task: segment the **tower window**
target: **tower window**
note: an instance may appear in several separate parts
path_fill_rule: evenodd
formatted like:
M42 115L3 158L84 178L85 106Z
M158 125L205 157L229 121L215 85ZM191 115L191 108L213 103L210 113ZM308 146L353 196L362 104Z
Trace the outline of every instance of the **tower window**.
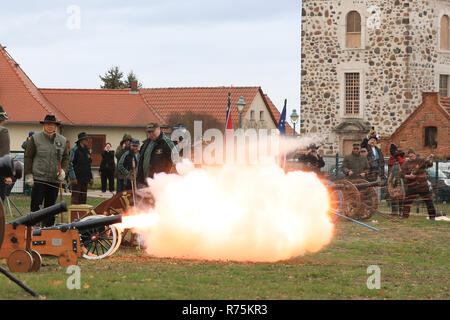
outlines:
M359 115L360 109L360 73L345 73L345 115Z
M360 48L361 46L361 18L360 14L356 11L350 11L347 16L346 23L346 47L349 48Z
M441 20L440 27L440 49L443 50L450 50L450 34L449 30L450 26L450 20L449 16L445 15L444 15Z
M448 97L448 85L449 75L440 75L439 80L439 95L443 97Z

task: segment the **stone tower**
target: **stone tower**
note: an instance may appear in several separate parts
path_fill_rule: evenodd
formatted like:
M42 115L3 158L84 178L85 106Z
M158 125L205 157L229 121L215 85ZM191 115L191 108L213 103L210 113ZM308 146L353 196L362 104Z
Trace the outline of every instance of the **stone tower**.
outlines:
M372 126L383 137L389 137L415 108L422 103L422 92L447 92L450 81L446 79L450 73L450 51L449 44L450 0L303 0L302 12L301 97L301 133L319 133L324 135L325 141L323 148L325 155L332 155L338 152L342 155L349 152L354 141L360 142Z

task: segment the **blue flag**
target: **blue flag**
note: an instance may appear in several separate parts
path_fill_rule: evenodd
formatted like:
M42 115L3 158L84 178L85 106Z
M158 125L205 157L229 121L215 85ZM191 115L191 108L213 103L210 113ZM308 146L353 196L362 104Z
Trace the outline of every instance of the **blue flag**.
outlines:
M280 132L281 135L286 135L286 113L287 99L285 99L284 106L278 123L277 128Z

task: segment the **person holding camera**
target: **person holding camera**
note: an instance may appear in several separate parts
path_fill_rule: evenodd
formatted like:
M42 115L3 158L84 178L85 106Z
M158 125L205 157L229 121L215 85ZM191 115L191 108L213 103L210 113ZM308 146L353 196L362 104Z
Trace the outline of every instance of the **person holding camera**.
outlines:
M378 139L379 141L380 137L376 132L374 127L371 127L371 128L368 135L365 137L361 143L360 147L368 149L369 145L369 141L370 137L376 137L377 141Z
M310 144L307 148L307 152L306 154L302 154L298 157L298 161L302 163L303 165L303 170L306 171L311 171L317 173L315 174L320 174L320 172L321 168L325 166L325 163L322 157L317 153L318 147L314 144Z

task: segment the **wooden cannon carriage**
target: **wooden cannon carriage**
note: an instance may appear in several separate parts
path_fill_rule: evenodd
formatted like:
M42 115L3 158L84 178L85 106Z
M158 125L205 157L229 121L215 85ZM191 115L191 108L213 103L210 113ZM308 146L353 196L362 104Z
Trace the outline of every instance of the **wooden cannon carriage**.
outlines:
M379 202L376 187L382 187L386 183L378 181L374 182L369 182L363 179L356 179L354 180L340 180L334 181L322 180L328 187L331 200L331 210L356 220L365 220L371 218L375 213L379 213L378 208Z

